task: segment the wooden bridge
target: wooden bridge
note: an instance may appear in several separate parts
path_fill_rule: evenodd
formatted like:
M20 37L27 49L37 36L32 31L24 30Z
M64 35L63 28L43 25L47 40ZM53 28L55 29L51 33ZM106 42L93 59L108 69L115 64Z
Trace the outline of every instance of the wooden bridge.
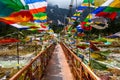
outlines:
M45 51L43 51L37 55L37 56L30 61L30 63L24 67L19 71L11 78L9 79L12 80L102 80L94 74L81 60L81 59L76 56L64 43L58 43L57 45L55 44L50 45Z

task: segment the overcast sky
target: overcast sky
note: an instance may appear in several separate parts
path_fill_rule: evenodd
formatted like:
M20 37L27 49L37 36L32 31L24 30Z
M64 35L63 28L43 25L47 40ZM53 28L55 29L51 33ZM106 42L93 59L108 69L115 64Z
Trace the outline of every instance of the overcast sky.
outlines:
M70 2L72 0L47 0L48 4L57 5L61 8L69 8ZM73 0L74 2L74 7L76 5L76 1L77 1L77 5L80 5L81 1L84 1L82 0Z

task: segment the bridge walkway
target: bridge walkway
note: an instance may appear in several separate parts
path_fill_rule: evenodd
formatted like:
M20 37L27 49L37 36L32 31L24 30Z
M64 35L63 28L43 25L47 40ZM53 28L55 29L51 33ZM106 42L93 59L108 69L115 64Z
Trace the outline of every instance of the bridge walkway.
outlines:
M51 59L49 63L48 64L47 69L46 69L42 80L73 80L73 78L72 74L70 70L70 68L67 62L67 60L61 47L60 44L57 44L54 51Z

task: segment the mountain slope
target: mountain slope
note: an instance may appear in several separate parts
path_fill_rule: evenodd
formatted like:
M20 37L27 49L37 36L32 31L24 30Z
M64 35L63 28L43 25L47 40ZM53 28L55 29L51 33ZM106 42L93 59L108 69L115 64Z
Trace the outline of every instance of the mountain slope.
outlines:
M67 17L69 10L70 9L67 9L59 8L58 5L53 5L55 6L48 5L47 9L48 19L48 20L52 20L54 24L55 22L56 24L62 22L60 23L64 23L66 15ZM75 8L73 11L74 13Z

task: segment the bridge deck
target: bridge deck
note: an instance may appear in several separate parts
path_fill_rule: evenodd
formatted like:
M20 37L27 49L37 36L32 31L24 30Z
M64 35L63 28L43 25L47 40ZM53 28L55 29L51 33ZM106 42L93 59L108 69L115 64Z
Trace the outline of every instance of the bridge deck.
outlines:
M69 65L67 64L67 60L66 59L63 51L60 45L61 44L57 44L57 46L55 48L54 52L52 56L52 58L49 63L48 65L45 73L42 80L73 80L73 77L71 72L70 69Z

